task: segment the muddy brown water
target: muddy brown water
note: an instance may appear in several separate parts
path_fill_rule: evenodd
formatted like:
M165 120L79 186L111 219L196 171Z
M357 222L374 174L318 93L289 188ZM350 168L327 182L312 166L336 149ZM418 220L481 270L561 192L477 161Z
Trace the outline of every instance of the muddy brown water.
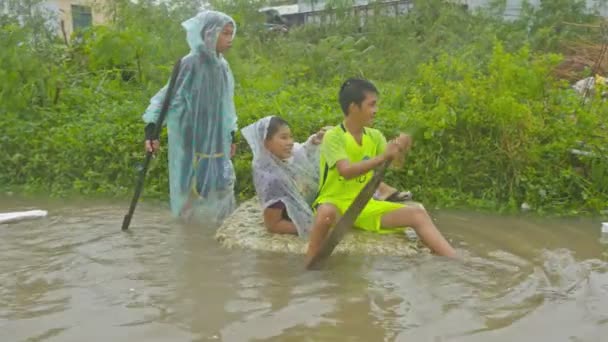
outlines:
M558 220L506 217L466 212L441 211L432 213L438 226L466 258L458 262L424 254L412 258L335 256L323 271L304 271L301 257L297 256L224 249L213 239L213 230L205 227L184 225L172 219L166 206L144 203L138 206L129 233L122 233L120 227L128 202L27 200L9 197L0 199L0 212L36 209L49 210L48 218L0 225L0 341L414 341L608 341L608 246L599 243L599 220Z

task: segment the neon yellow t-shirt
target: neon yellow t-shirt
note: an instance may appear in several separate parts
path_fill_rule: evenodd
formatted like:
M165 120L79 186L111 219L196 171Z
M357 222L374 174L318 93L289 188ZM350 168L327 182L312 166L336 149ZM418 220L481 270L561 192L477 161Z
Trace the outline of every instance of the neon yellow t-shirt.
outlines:
M353 164L367 159L371 159L383 153L387 144L386 139L380 131L372 128L365 127L361 145L359 145L355 139L345 128L343 123L326 132L323 139L320 150L320 176L319 193L313 205L324 203L331 203L341 208L349 206L373 175L373 170L354 178L347 180L340 175L336 167L336 163L341 160L346 159Z

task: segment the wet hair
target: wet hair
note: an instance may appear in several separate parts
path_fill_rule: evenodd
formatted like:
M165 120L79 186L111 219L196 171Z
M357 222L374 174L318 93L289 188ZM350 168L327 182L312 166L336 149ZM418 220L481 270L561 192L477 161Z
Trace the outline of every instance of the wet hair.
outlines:
M348 115L348 110L351 103L355 103L355 104L360 106L366 96L366 93L371 93L378 94L378 91L374 84L364 79L356 78L350 78L343 83L340 89L339 96L339 102L344 115Z
M272 139L275 134L277 133L280 128L284 126L288 126L288 122L281 118L277 116L273 116L270 120L267 130L266 136L265 139L268 140Z

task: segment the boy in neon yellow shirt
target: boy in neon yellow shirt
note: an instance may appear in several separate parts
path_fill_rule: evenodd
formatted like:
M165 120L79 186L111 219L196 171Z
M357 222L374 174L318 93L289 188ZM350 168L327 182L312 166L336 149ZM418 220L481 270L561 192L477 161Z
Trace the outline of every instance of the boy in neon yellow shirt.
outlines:
M371 178L374 169L388 160L395 160L411 146L411 138L403 133L396 139L388 143L381 132L370 127L377 110L378 91L370 81L359 79L349 79L342 85L339 95L340 104L345 117L343 122L326 132L321 146L319 194L313 204L316 214L309 240L307 259L315 255L330 228L348 208L360 191ZM393 232L395 228L412 227L424 243L434 252L440 255L454 257L455 251L434 225L426 210L420 207L371 199L355 221L355 227L363 230L380 233Z

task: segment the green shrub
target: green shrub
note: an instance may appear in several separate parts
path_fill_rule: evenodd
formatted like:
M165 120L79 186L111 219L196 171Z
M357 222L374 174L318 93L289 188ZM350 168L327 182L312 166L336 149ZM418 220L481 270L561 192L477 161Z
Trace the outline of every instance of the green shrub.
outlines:
M254 8L262 3L237 2L224 9L237 19L237 40L228 57L237 81L236 102L241 128L266 115L277 114L288 120L300 142L321 127L339 123L342 118L337 101L337 89L346 77L363 76L375 81L381 92L380 110L376 124L389 137L406 130L416 138L405 169L389 171L388 182L414 191L415 197L428 205L450 207L461 206L499 210L515 210L526 201L535 211L569 214L604 210L608 204L606 145L606 106L598 94L586 103L564 82L553 78L552 71L561 59L553 41L586 33L575 28L557 32L546 29L548 24L563 20L589 20L573 2L564 0L527 12L518 21L506 22L488 12L473 14L437 0L416 3L412 13L396 18L375 16L359 27L357 20L345 14L321 26L310 25L293 29L286 35L271 34L260 29L261 18ZM181 3L171 9L144 1L137 5L122 0L114 2L113 25L96 27L83 32L68 46L51 35L27 43L39 26L19 26L10 16L0 18L0 43L11 48L0 50L0 86L0 142L0 184L3 188L65 196L75 194L130 197L144 156L142 114L151 96L168 80L174 60L188 52L180 22L192 15L193 9ZM168 199L166 149L151 164L143 197ZM244 139L239 140L239 153L234 161L238 178L237 191L242 199L254 195L250 166L251 155ZM572 155L571 149L591 151L595 156Z

